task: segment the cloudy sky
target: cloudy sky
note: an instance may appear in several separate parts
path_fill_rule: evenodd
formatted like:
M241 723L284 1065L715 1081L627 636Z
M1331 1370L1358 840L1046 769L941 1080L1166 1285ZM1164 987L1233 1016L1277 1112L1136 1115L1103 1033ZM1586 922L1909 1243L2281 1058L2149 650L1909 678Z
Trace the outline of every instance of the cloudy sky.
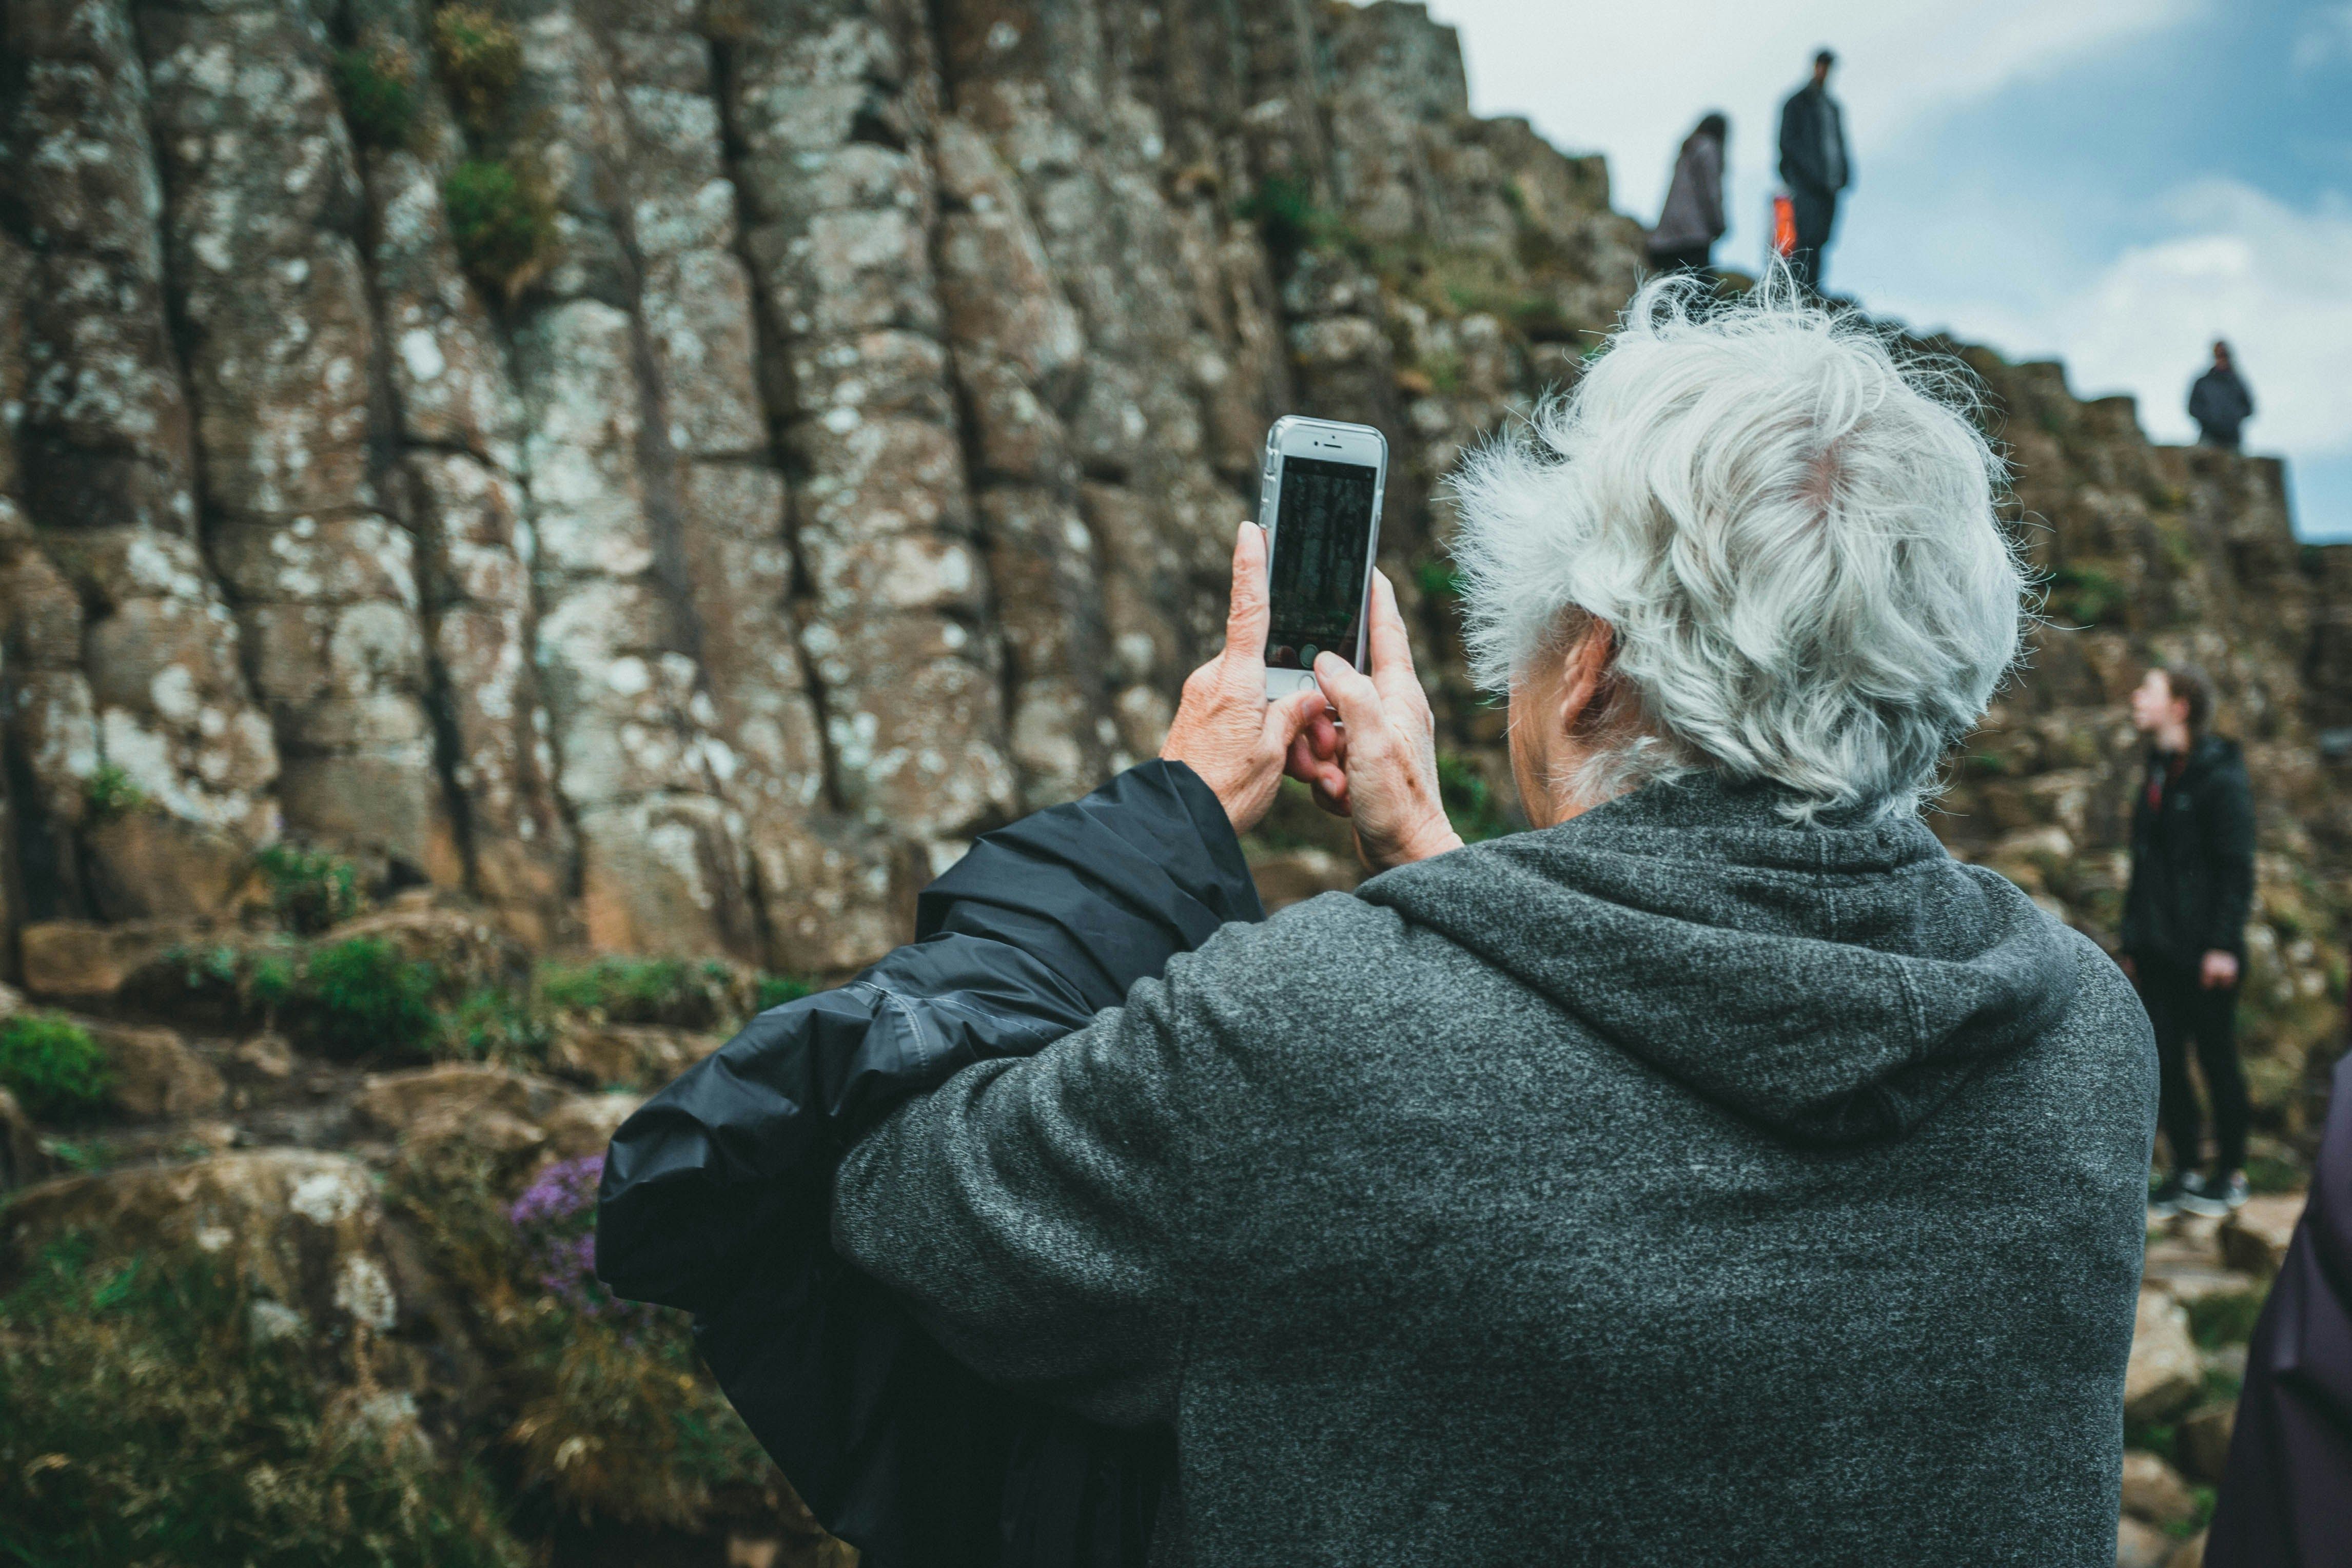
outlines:
M2352 4L2336 0L1790 0L1766 6L1712 0L1433 0L1432 12L1461 28L1475 105L1482 114L1522 113L1562 147L1607 153L1618 207L1654 222L1681 137L1707 108L1730 116L1730 233L1716 252L1721 263L1751 270L1760 262L1780 100L1802 81L1812 50L1826 43L1842 56L1831 89L1844 103L1857 182L1843 206L1827 282L1876 310L2027 357L2063 356L2077 395L2136 394L2143 425L2158 440L2190 439L2184 397L2214 335L2231 339L2259 405L2248 447L2287 456L2305 537L2352 537Z

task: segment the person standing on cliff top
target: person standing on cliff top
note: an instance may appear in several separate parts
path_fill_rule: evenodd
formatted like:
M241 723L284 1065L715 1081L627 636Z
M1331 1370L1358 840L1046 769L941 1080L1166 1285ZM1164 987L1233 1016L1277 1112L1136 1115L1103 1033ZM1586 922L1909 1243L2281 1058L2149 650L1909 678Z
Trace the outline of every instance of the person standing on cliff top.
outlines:
M2200 427L2201 444L2234 452L2241 447L2241 426L2255 411L2249 389L2234 369L2231 352L2226 341L2213 342L2211 366L2192 384L2187 410Z
M1728 121L1721 112L1712 111L1705 115L1681 146L1669 191L1658 226L1649 237L1647 248L1652 268L1660 271L1686 271L1703 275L1711 273L1711 247L1726 230L1722 187Z
M2254 815L2242 752L2236 742L2207 732L2214 703L2214 688L2201 670L2186 664L2150 669L2131 697L2132 723L2151 741L2143 782L2134 805L2131 874L2122 928L2124 961L2150 1018L2160 1060L2160 1122L2170 1148L2172 1169L2150 1198L2151 1213L2222 1215L2246 1201L2245 1154L2250 1105L2234 1041L2234 1021L2253 885ZM2187 1067L2191 1039L2212 1106L2219 1150L2210 1177L2200 1173L2201 1117Z
M1780 134L1780 174L1789 189L1794 210L1796 244L1788 259L1793 276L1818 294L1822 289L1823 251L1832 235L1839 194L1851 184L1853 172L1843 135L1842 108L1828 95L1826 84L1836 57L1825 47L1815 55L1810 83L1788 99L1782 107Z

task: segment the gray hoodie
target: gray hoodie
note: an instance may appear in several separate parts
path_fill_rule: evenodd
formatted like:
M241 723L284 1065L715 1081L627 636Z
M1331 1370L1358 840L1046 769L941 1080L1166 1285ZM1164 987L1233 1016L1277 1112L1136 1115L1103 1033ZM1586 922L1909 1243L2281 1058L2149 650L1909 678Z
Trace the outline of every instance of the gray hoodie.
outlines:
M1770 794L1702 779L1651 787L1556 827L1456 852L1217 935L1034 1059L977 1065L884 1122L841 1165L834 1203L836 1247L911 1300L946 1345L984 1374L1114 1422L1173 1426L1181 1500L1162 1520L1154 1561L1202 1564L2105 1564L2113 1562L2124 1372L2132 1331L2157 1078L2147 1022L2113 963L1992 873L1952 862L1918 820L1805 828L1782 821Z

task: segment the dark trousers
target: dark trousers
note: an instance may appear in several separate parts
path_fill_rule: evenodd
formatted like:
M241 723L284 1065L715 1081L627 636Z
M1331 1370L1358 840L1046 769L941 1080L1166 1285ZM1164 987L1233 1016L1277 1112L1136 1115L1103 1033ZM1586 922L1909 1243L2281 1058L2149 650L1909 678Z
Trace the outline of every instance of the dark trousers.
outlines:
M2235 452L2241 448L2240 427L2200 425L2200 443L2205 446Z
M1652 269L1663 273L1684 272L1704 274L1711 273L1711 245L1702 245L1676 250L1650 249L1649 258Z
M1788 259L1790 271L1799 282L1819 293L1823 289L1823 250L1832 237L1838 197L1835 192L1822 193L1799 187L1791 190L1796 244Z
M2174 1169L2196 1168L2203 1133L2200 1111L2189 1074L2189 1048L2193 1040L2199 1068L2212 1102L2220 1172L2237 1170L2244 1166L2250 1103L2235 1046L2234 1028L2238 986L2208 989L2200 984L2199 971L2155 955L2134 954L2135 982L2153 1027L2160 1065L2160 1121L2171 1148Z

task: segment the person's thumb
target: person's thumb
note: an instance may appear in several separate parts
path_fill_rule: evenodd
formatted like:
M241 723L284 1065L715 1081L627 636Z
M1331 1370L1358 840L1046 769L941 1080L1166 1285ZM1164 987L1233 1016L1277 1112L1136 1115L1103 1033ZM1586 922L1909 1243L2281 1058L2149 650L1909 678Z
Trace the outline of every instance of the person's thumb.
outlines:
M1341 721L1353 736L1365 736L1385 722L1379 691L1370 679L1355 668L1336 653L1326 651L1318 657L1313 673L1330 707L1338 709Z
M1268 704L1266 724L1269 734L1286 752L1315 717L1328 707L1323 692L1310 688Z

